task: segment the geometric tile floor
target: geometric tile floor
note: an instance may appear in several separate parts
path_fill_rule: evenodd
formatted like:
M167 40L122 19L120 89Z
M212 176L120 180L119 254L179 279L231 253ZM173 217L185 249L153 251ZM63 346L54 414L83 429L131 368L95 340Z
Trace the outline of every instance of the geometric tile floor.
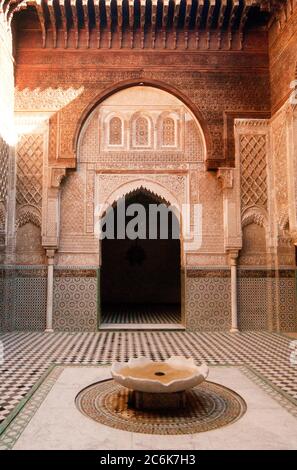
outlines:
M171 304L133 305L126 305L121 304L117 305L110 305L102 306L102 323L106 324L173 324L180 323L181 321L180 305Z
M4 362L0 367L0 424L26 395L35 384L53 363L68 364L108 364L116 360L127 360L131 357L144 355L155 360L162 360L172 355L192 356L197 362L204 361L211 365L247 365L252 368L253 372L261 374L272 386L289 398L297 405L297 365L291 364L290 359L293 350L291 345L293 340L281 335L265 332L247 332L235 334L225 333L198 333L186 331L136 331L123 332L113 331L114 332L72 333L13 332L0 334L0 339L4 347Z
M34 387L35 391L18 411L15 417L0 435L0 450L14 449L19 450L87 449L100 450L159 450L180 449L184 450L219 449L256 449L285 450L297 448L297 408L284 395L279 393L267 383L263 377L257 376L246 366L210 366L209 375L217 387L226 386L243 399L247 406L246 412L239 419L232 422L232 426L228 425L215 429L209 429L197 434L198 430L190 429L191 423L181 428L182 422L179 418L174 426L175 415L169 421L170 432L162 434L162 419L155 422L154 429L145 429L150 433L145 435L139 433L141 429L128 429L127 424L133 421L133 414L121 416L125 421L123 430L114 428L109 420L104 425L85 416L77 410L75 403L79 392L99 381L103 385L110 376L110 366L86 365L70 365L51 366L45 377ZM139 415L134 424L141 426L145 423ZM151 424L155 415L150 414L146 416ZM213 408L208 418L213 419ZM199 418L198 425L204 424ZM232 412L232 407L227 412ZM114 402L108 402L110 406Z

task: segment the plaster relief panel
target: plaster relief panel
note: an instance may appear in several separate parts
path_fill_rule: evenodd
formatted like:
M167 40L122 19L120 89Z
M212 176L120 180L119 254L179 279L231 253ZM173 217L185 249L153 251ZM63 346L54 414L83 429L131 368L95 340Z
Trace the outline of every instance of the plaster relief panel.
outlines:
M251 134L244 134L240 136L241 173L241 189L242 209L254 205L267 206L267 176L266 153L266 135L264 134L255 135Z
M243 244L239 259L239 263L242 264L258 266L265 265L267 264L266 249L266 239L265 228L260 226L255 223L251 223L243 228Z
M61 236L68 234L84 234L84 229L85 201L84 196L84 180L81 172L75 171L67 176L62 184L61 193Z
M18 226L16 237L16 251L17 259L19 263L33 264L43 264L44 260L44 252L41 241L41 235L40 224L39 226L32 222L28 221L26 224Z
M178 99L166 92L147 86L135 86L116 93L107 99L95 109L86 122L80 138L78 155L81 162L90 162L95 161L102 166L116 167L122 165L126 167L130 164L142 168L147 165L158 164L166 166L170 164L181 164L188 161L203 161L205 157L205 147L203 135L200 126L192 114Z

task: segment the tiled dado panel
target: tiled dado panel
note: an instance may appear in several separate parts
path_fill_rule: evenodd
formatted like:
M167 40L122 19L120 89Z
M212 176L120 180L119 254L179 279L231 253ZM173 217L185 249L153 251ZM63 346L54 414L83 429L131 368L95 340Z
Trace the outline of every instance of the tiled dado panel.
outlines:
M278 289L279 309L279 325L280 331L293 332L297 332L297 300L296 279L296 275L295 270L281 270L279 274L279 278L276 282L276 288Z
M271 279L264 277L265 273L259 271L259 275L255 272L246 271L244 272L238 271L238 304L239 326L240 330L268 330L269 291L271 284ZM270 289L272 295L274 290Z
M192 269L187 271L185 291L186 295L185 302L185 308L186 328L193 331L222 331L230 329L231 321L230 277L230 270L210 270Z
M97 273L96 269L78 269L56 268L54 271L54 290L53 313L53 329L59 331L96 331L97 327Z
M28 266L16 266L14 267L6 267L1 269L1 284L0 327L0 331L10 331L14 330L23 331L42 331L45 329L46 317L46 308L47 270L41 266L36 267Z
M297 331L297 314L296 291L295 270L281 270L277 272L273 270L239 270L238 275L238 298L239 326L241 330L267 330L271 323L273 329L280 329L280 331Z

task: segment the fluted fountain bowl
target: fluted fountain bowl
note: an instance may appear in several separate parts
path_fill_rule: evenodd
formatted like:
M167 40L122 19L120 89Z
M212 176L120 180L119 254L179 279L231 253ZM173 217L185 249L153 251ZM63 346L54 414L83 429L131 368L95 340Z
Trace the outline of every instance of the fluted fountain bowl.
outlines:
M168 393L181 392L187 390L196 386L203 382L207 377L209 372L208 366L204 364L197 366L192 358L187 358L180 356L173 356L166 360L161 362L156 362L144 357L135 359L131 359L127 362L116 362L112 364L111 373L115 381L123 386L135 391L150 393Z

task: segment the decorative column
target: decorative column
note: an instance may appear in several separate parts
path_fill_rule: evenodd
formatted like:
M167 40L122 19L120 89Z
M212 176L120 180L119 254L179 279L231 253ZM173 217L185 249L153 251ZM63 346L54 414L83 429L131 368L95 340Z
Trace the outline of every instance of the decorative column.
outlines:
M217 176L221 182L223 191L224 228L224 242L225 252L228 253L231 272L231 332L238 332L238 310L237 287L237 263L238 253L242 246L241 216L240 215L240 192L239 188L240 180L238 164L236 168L219 168Z
M53 332L52 320L53 314L53 292L54 270L54 258L55 250L49 249L50 250L46 250L47 261L48 265L47 282L47 300L46 323L46 332Z
M237 288L237 262L238 252L234 251L229 253L229 261L231 269L231 328L229 332L234 333L239 331L238 326L238 311L237 304L238 306Z
M43 205L43 232L42 243L46 251L48 269L47 276L47 301L46 324L46 332L53 332L53 295L54 273L54 258L55 252L58 248L59 244L59 189L62 178L65 176L65 168L49 168L47 174L47 186L45 190Z

